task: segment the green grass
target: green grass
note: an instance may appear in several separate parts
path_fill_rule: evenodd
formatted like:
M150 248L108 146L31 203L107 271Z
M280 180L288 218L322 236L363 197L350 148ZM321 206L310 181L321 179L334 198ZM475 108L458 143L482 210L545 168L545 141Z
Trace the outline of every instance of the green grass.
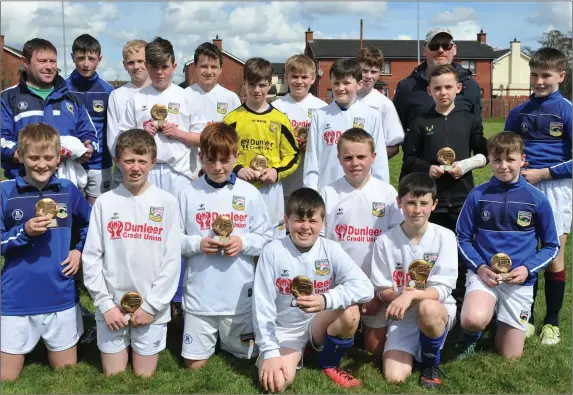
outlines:
M464 361L450 362L452 342L457 333L451 333L443 355L444 386L438 391L427 391L417 385L418 371L414 373L404 385L388 385L372 357L355 348L345 357L343 366L362 380L362 386L351 390L342 390L325 377L317 367L315 354L305 360L305 368L299 371L295 382L287 393L525 393L572 393L571 281L568 280L561 318L562 343L557 346L541 346L538 338L527 340L524 355L519 361L508 361L494 354L493 331L487 330L478 346L479 354ZM115 377L107 378L102 375L100 358L96 343L81 345L79 350L80 364L55 372L48 367L45 348L41 343L27 359L23 374L17 382L2 384L2 393L255 393L260 392L257 382L257 372L253 362L240 361L219 350L202 371L190 372L183 369L180 360L181 340L174 328L170 328L168 335L168 348L161 353L157 373L149 379L141 379L134 376L130 370ZM535 316L539 333L545 312L544 283L541 275ZM504 120L496 120L484 123L485 132L488 137L504 128ZM392 183L396 186L401 163L401 153L390 161ZM490 178L491 171L489 167L473 172L477 186ZM569 238L566 249L567 272L571 274L571 241ZM94 308L85 292L82 296L82 304ZM85 321L86 329L93 325L93 321Z

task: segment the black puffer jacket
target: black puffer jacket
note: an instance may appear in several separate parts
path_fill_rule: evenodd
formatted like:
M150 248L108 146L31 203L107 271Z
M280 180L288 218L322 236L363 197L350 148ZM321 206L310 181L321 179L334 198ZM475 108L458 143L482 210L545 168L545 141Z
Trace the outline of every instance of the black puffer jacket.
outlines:
M422 172L428 175L431 165L440 165L437 159L437 153L441 148L449 147L454 150L456 156L455 161L466 159L476 154L480 153L487 157L486 139L483 134L483 128L481 120L476 118L474 114L457 107L446 116L437 112L432 108L425 116L415 119L411 126L410 132L406 134L403 144L403 164L400 179L407 174L414 172ZM456 181L448 172L436 180L439 201L436 212L452 209L460 211L469 193L475 187L471 170Z
M427 113L434 105L434 101L427 91L428 84L427 71L427 63L423 62L407 77L399 82L396 91L393 101L401 122L407 134L413 120ZM462 83L462 89L455 99L456 109L465 110L471 112L481 120L481 94L479 86L476 81L472 79L472 75L471 71L454 62L453 65L458 74L460 83Z

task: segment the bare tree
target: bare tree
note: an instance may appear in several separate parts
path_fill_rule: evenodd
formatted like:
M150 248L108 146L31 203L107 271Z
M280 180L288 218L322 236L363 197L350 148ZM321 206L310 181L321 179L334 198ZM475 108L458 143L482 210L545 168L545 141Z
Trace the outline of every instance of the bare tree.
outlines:
M553 30L544 33L539 41L542 47L549 47L557 49L564 53L567 58L566 74L565 79L560 86L560 90L561 94L569 99L572 97L572 70L573 62L572 39L573 35L571 31L570 31L565 34L558 30Z

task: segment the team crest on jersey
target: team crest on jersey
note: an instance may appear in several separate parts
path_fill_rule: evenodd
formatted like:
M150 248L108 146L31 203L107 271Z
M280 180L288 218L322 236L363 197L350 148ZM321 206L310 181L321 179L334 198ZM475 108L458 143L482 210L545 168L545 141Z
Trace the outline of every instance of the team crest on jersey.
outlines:
M23 101L20 101L18 104L18 109L23 111L27 109L28 107L28 106L27 102Z
M517 224L523 227L528 226L530 225L532 216L532 212L526 211L519 211L517 215Z
M317 275L324 276L330 274L330 267L328 259L321 259L315 261L315 271Z
M73 103L67 102L66 103L66 107L69 112L73 115L74 115L74 108L72 104Z
M14 220L18 221L22 219L24 215L22 210L20 209L16 209L12 212L12 216Z
M363 118L355 117L353 121L353 127L355 128L359 128L364 129L365 123L365 118Z
M271 120L269 128L271 132L276 133L280 130L280 124L276 122L272 121Z
M381 202L372 202L372 215L376 216L377 217L384 217L385 215L385 203Z
M308 109L308 117L311 118L312 118L312 116L314 109Z
M172 102L168 103L168 111L173 114L175 115L179 114L180 104L178 103L170 103Z
M221 114L226 114L228 110L228 103L218 102L217 105L217 112Z
M57 214L56 214L58 218L64 219L68 217L68 212L67 205L64 203L57 203Z
M550 125L550 135L556 137L558 137L562 135L563 131L563 123L559 122L551 122Z
M93 110L99 113L104 111L104 105L103 100L94 100L93 103Z
M279 231L281 231L285 230L285 224L284 220L283 220L279 222L277 227Z
M483 210L481 214L481 217L483 221L488 221L490 219L490 215L489 211L485 210Z
M521 310L520 317L520 322L523 324L525 324L528 320L530 312L527 310Z
M423 259L427 262L431 264L433 266L435 263L438 257L438 253L433 253L429 252L431 253L424 253L423 255Z
M164 207L159 207L151 206L150 208L149 215L149 219L155 222L161 222L163 218L164 211Z
M524 134L525 133L528 131L528 124L526 122L522 122L521 125L521 130Z
M233 195L232 202L232 207L237 210L242 211L244 211L245 207L245 197L241 196Z

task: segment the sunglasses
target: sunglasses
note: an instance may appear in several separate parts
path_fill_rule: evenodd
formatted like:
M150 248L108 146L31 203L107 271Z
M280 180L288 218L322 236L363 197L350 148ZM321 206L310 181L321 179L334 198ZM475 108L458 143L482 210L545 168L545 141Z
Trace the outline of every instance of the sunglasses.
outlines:
M440 47L445 51L448 51L452 49L454 44L453 42L448 42L450 43L429 43L427 44L428 48L432 51L438 51Z

